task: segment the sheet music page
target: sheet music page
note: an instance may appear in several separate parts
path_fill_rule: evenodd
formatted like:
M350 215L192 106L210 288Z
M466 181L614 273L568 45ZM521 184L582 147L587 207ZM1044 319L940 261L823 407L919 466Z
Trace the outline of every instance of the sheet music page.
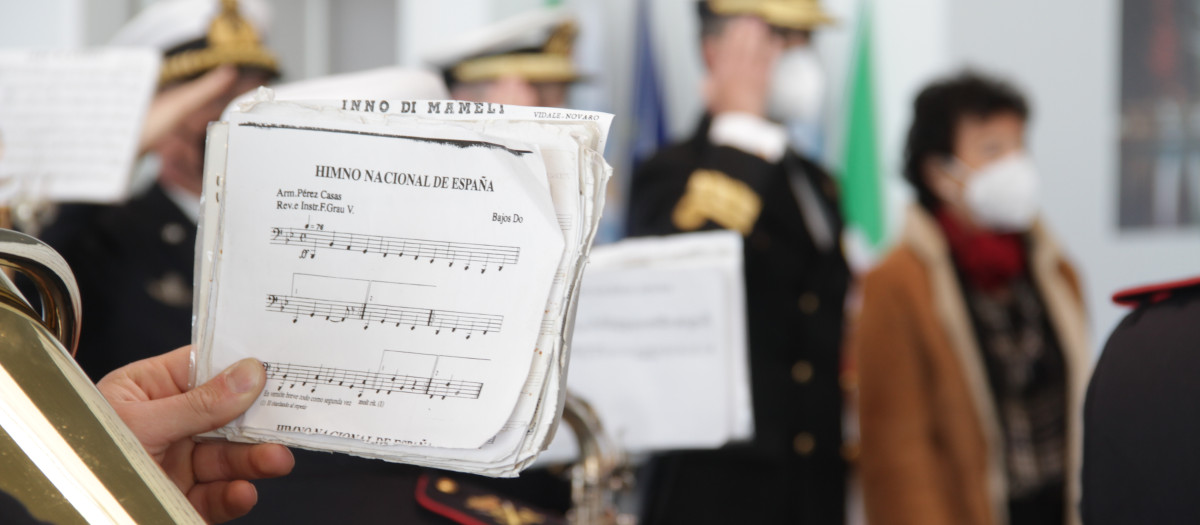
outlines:
M220 263L214 276L208 362L199 364L199 381L246 356L256 356L268 366L268 385L262 399L235 424L246 430L271 433L299 443L346 442L346 447L388 445L476 449L493 439L507 423L531 369L551 287L565 250L562 231L550 196L546 165L537 145L476 134L459 126L397 123L327 111L299 108L231 115L221 206Z
M10 202L17 197L58 201L114 202L126 197L129 189L133 162L147 108L156 88L160 58L156 51L144 49L104 48L76 52L0 50L0 202Z
M581 290L573 340L572 365L567 384L572 392L593 405L609 435L631 454L677 449L709 449L752 436L753 425L747 364L741 236L722 231L628 240L597 248ZM572 435L561 432L541 459L551 462L571 460L577 456ZM620 388L614 388L614 377L620 377Z
M501 137L524 137L535 142L542 154L550 181L550 189L568 255L563 257L555 276L529 375L510 417L497 435L476 450L404 446L389 447L386 459L407 461L437 468L468 471L485 475L512 476L531 463L535 455L543 449L558 420L561 389L560 367L565 364L563 351L568 337L563 332L568 306L581 273L579 252L588 248L599 217L597 211L602 204L603 195L595 196L595 188L602 188L611 173L602 156L567 136L581 131L573 126L548 126L534 122L481 122L473 122L470 127ZM378 447L363 445L353 453L377 457L382 454ZM529 116L531 108L509 107L509 113L515 118L519 115ZM581 182L578 173L582 166L587 177L588 183ZM345 446L333 439L321 439L327 445ZM584 205L587 198L602 200Z

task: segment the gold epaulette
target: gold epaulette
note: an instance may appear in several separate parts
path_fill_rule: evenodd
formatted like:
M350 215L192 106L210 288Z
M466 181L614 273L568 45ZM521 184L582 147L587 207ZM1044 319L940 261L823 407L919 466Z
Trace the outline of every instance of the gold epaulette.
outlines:
M676 205L672 215L672 220L676 227L684 231L693 231L699 229L709 220L725 228L747 235L752 231L762 208L761 198L750 186L721 172L701 169L692 173L683 196Z

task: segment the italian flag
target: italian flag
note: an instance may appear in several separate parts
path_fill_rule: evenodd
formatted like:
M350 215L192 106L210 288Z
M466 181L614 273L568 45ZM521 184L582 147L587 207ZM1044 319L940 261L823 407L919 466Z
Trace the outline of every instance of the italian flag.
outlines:
M874 252L880 248L885 238L886 228L878 142L877 138L873 72L870 9L864 4L858 23L851 66L851 75L847 93L843 172L841 179L841 200L848 233L864 242L869 251Z

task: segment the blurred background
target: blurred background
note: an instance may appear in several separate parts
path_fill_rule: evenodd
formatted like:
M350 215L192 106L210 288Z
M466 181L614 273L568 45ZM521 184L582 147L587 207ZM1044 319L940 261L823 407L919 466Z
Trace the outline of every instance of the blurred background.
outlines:
M840 20L834 28L816 33L817 46L829 77L824 117L806 136L806 146L837 174L844 165L851 80L867 78L877 147L882 224L864 237L852 258L867 260L884 248L898 229L904 203L910 198L899 175L903 140L914 94L927 81L967 66L1004 77L1025 90L1032 98L1031 150L1045 178L1041 203L1051 225L1083 272L1094 341L1102 341L1123 312L1108 300L1117 288L1195 274L1200 254L1200 111L1194 107L1200 54L1200 2L1188 0L1006 0L916 0L896 1L824 0L824 6ZM702 64L698 51L695 0L438 0L270 0L274 15L266 43L280 55L286 81L388 65L424 66L422 57L459 34L547 4L574 7L582 21L576 59L589 78L571 92L570 106L613 112L618 116L607 154L617 172L603 240L620 238L623 198L637 141L660 140L646 135L646 110L633 117L637 101L653 83L635 74L639 52L650 59L667 141L686 137L700 116ZM127 19L153 0L4 0L0 22L0 47L75 48L104 44ZM852 74L863 55L869 76ZM868 54L855 54L860 42L868 42Z

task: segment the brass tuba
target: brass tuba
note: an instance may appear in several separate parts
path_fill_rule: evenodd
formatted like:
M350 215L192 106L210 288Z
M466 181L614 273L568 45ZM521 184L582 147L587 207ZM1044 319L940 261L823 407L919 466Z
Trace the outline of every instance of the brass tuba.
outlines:
M0 277L0 304L7 310L14 310L33 320L37 321L54 335L64 351L74 356L79 337L81 309L77 284L66 262L53 249L34 238L14 231L0 229L0 267L7 269ZM43 309L40 314L34 311L28 302L9 278L9 271L20 272L31 280L38 290ZM8 326L0 326L0 333L9 333Z
M617 504L617 495L633 489L633 473L624 450L606 433L596 412L587 402L572 393L568 392L565 403L563 419L571 428L577 440L580 458L568 471L572 489L572 507L567 516L570 525L636 525L636 516L621 512Z
M203 523L194 510L115 413L72 358L79 339L80 303L76 282L65 261L55 251L31 236L0 228L0 293L0 473L0 492L20 502L35 519L61 524L116 523ZM37 288L43 309L37 313L9 278L9 270L27 275Z

